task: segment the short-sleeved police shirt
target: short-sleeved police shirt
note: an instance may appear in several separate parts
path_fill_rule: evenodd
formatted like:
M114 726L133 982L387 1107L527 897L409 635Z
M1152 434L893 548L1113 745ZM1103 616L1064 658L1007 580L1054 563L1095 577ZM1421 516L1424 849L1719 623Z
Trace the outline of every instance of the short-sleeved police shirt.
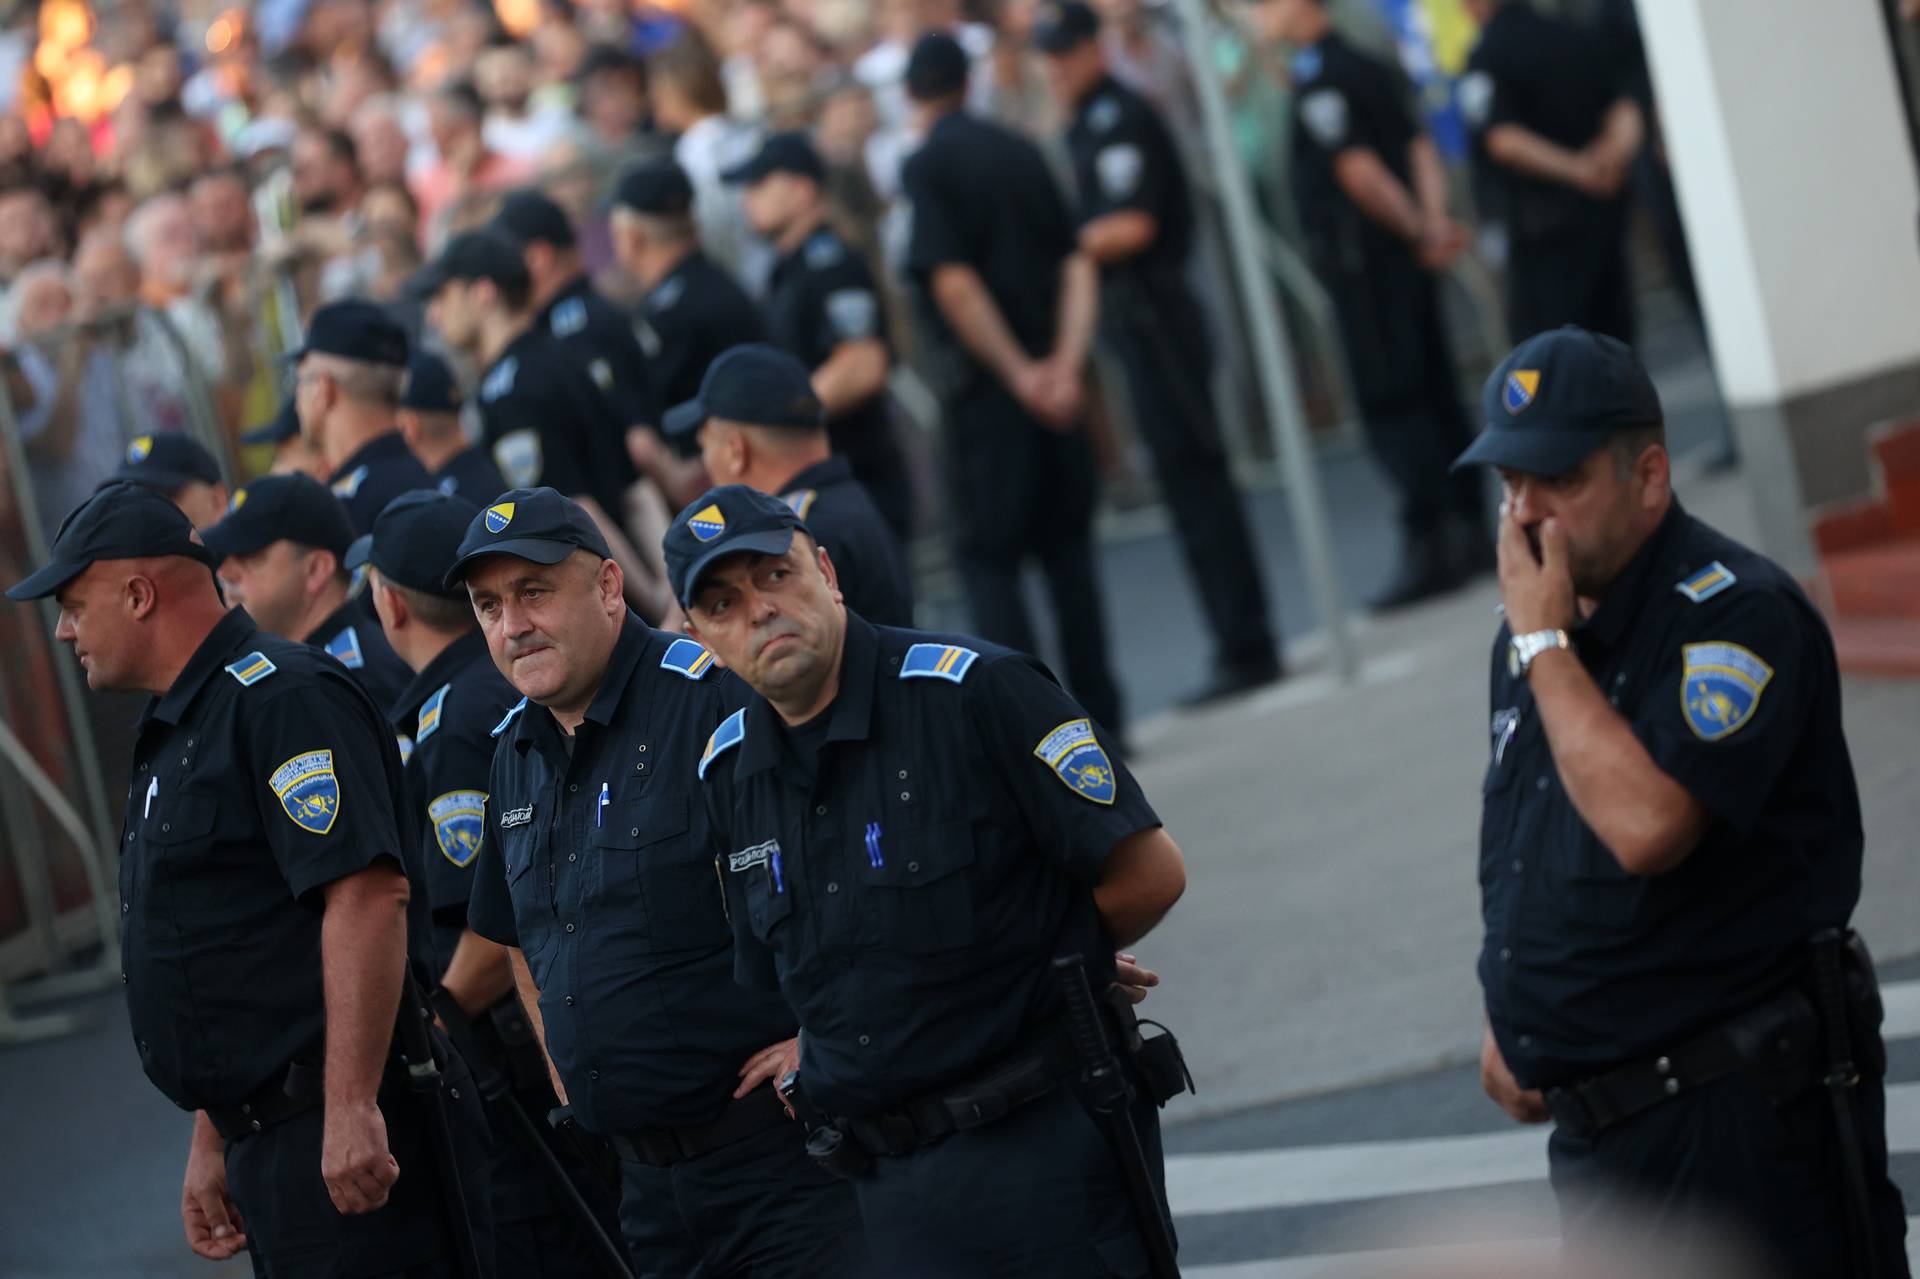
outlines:
M476 864L486 833L486 809L496 742L490 732L521 698L495 667L482 634L476 629L455 640L421 670L389 708L393 727L413 743L405 768L411 810L402 817L421 838L422 866L439 961L448 963L465 925Z
M1074 226L1051 170L1035 144L997 125L958 110L941 118L903 167L902 186L912 211L907 258L908 273L924 288L939 267L958 264L975 270L1024 352L1036 358L1047 356L1054 344L1063 262L1078 246ZM926 313L954 347L965 353L935 306Z
M477 446L471 446L458 453L430 476L432 485L443 495L457 496L481 506L487 505L508 487L488 452Z
M308 644L323 651L340 663L383 712L390 708L413 677L413 672L394 651L377 621L368 621L368 607L356 597L341 605L305 639Z
M536 325L516 336L481 379L477 399L486 441L500 473L510 488L549 486L570 497L592 497L610 519L620 520L624 495L638 476L624 442L626 424L582 368L560 353L550 336Z
M528 703L501 728L493 769L486 831L470 902L469 923L479 935L522 950L538 988L549 1050L580 1123L602 1134L709 1121L727 1105L749 1055L795 1034L794 1015L778 997L735 985L730 937L695 772L700 747L728 709L731 683L697 644L652 631L630 614L570 752L550 712Z
M662 408L652 380L650 364L631 319L595 288L584 274L567 284L535 319L533 327L545 330L562 353L576 362L605 397L621 427L657 422Z
M1774 995L1798 974L1799 942L1820 927L1844 925L1859 894L1862 838L1857 791L1841 726L1838 670L1827 627L1798 588L1778 566L1691 518L1677 504L1573 637L1583 665L1663 771L1707 809L1712 824L1681 866L1658 876L1629 876L1574 809L1557 772L1527 680L1513 673L1504 629L1492 655L1491 748L1485 783L1480 870L1485 935L1479 967L1490 1023L1510 1067L1525 1086L1549 1086L1667 1048Z
M1158 230L1152 243L1136 257L1104 268L1104 275L1133 274L1156 276L1183 271L1190 251L1193 232L1193 215L1187 182L1171 133L1154 107L1133 91L1106 76L1076 107L1065 137L1076 183L1078 220L1081 225L1116 212L1137 211L1152 216Z
M381 435L365 444L338 467L330 483L331 490L346 508L356 535L370 533L375 518L393 498L404 492L433 487L429 476L396 429Z
M729 273L697 248L681 259L647 295L641 307L640 342L650 357L662 404L669 407L695 399L710 362L732 346L765 340L765 322L751 298Z
M810 1100L832 1113L860 1117L963 1080L1040 1031L1056 1008L1050 961L1059 954L1082 953L1097 989L1111 977L1114 954L1091 894L1113 845L1159 821L1103 733L1033 658L971 641L870 625L849 615L839 690L818 748L796 750L792 736L765 701L756 697L708 745L703 766L718 865L725 870L740 981L785 992L803 1026L801 1083Z
M1292 63L1296 92L1292 152L1292 183L1302 225L1317 250L1330 254L1346 248L1358 249L1357 259L1388 251L1408 252L1407 242L1359 210L1340 185L1334 171L1338 157L1354 147L1371 151L1402 184L1412 188L1409 149L1420 133L1409 105L1409 91L1402 74L1386 63L1358 51L1336 34L1298 52Z
M384 859L406 866L391 800L400 785L400 764L389 727L340 667L311 648L259 631L244 610L233 609L216 625L166 694L151 703L138 730L121 846L122 951L129 1013L143 1068L159 1090L183 1109L239 1104L297 1057L319 1056L326 1028L320 950L323 889Z
M778 494L802 520L815 540L829 552L847 608L876 624L898 627L912 624L912 588L902 547L845 458L831 457L794 475Z

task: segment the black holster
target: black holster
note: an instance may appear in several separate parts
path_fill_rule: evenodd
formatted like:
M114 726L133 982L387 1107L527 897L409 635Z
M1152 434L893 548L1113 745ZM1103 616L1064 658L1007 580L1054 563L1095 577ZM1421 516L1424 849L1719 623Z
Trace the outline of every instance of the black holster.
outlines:
M1197 1093L1197 1088L1175 1035L1160 1023L1139 1018L1133 1004L1117 985L1108 991L1107 1004L1118 1035L1118 1049L1133 1070L1148 1096L1161 1108L1182 1092ZM1141 1026L1151 1026L1161 1032L1151 1038L1143 1037Z

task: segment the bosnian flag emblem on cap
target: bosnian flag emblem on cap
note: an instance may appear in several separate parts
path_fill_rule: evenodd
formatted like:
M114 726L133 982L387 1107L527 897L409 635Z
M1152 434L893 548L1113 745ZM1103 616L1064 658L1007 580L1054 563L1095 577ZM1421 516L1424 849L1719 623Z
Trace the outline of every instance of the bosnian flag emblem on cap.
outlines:
M725 530L726 525L724 516L716 504L710 504L689 518L689 528L695 538L703 543L711 541Z
M515 504L511 502L497 504L487 509L484 514L485 526L488 531L496 534L502 532L509 524L514 515Z
M1541 376L1538 370L1515 370L1506 379L1503 390L1503 407L1511 414L1517 414L1529 406L1536 396Z

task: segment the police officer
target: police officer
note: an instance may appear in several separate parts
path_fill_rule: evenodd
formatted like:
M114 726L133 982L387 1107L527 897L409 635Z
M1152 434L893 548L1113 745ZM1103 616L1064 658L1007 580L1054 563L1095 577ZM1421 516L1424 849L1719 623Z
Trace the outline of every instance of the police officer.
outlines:
M268 473L276 475L298 473L308 474L321 479L325 467L312 445L301 432L295 397L284 400L274 417L243 431L238 438L239 444L249 447L272 445L273 454Z
M847 608L880 625L908 625L912 619L912 589L902 548L845 459L832 454L822 406L813 392L806 368L790 354L762 343L735 347L711 364L698 397L668 410L662 425L668 440L698 449L706 473L719 483L741 483L785 501L812 529L833 558Z
M834 451L847 459L900 539L911 537L913 499L904 457L891 429L886 392L892 360L881 298L867 262L828 225L828 208L823 191L826 168L812 144L799 132L770 135L753 158L723 175L726 181L744 186L743 206L753 232L778 252L764 305L769 340L795 354L812 369L816 394L827 408Z
M400 759L376 710L340 667L307 647L261 632L243 609L225 607L187 517L153 490L113 483L67 518L47 566L7 592L16 601L54 595L61 609L55 637L72 645L94 689L146 690L154 695L139 728L120 848L123 974L134 1039L145 1074L168 1099L195 1116L180 1212L192 1250L216 1261L250 1250L258 1273L312 1279L349 1269L370 1276L463 1276L427 1108L444 1105L469 1168L478 1162L479 1115L463 1072L450 1067L451 1088L432 1100L407 1087L408 1071L390 1051L405 972L409 886L393 800L401 785ZM488 1225L483 1172L468 1188L465 1212L484 1241Z
M1113 749L1113 739L1029 657L975 641L870 625L839 603L832 564L788 505L739 485L713 489L680 514L669 534L668 560L694 635L758 694L714 731L699 762L735 935L737 975L744 984L785 993L802 1023L799 1090L872 1165L852 1181L882 1273L1076 1276L1145 1274L1138 1229L1115 1159L1069 1087L1050 960L1077 953L1102 987L1116 975L1114 947L1138 940L1161 919L1185 887L1182 856ZM1155 1105L1178 1089L1142 1090L1134 1108L1154 1180L1160 1164Z
M356 535L370 529L374 517L400 492L429 486L428 476L399 433L395 416L410 349L404 331L378 304L352 299L323 306L311 318L304 345L289 357L296 364L295 403L301 429L328 474L332 490L345 505Z
M561 354L550 333L534 324L531 285L518 244L497 232L484 230L459 234L411 285L417 294L431 298L427 319L450 348L465 354L484 370L476 397L487 445L504 479L514 487L553 486L586 508L622 567L631 601L650 616L663 616L668 595L647 568L620 522L626 494L638 475L624 445L625 426L601 390L573 359Z
M1098 473L1081 414L1084 367L1097 311L1098 269L1078 248L1074 226L1044 158L1032 142L964 110L969 63L958 43L942 32L923 36L910 55L905 81L926 138L905 164L902 189L914 212L906 262L944 409L955 561L979 635L1023 652L1039 649L1020 580L1025 560L1039 560L1052 601L1067 679L1076 697L1109 732L1123 732L1121 699L1112 668L1091 538Z
M185 434L171 432L140 436L130 441L122 462L112 477L114 481L136 484L161 493L175 503L197 529L218 522L229 504L229 495L217 460L204 446Z
M1043 8L1033 31L1058 98L1073 114L1066 136L1078 194L1079 248L1101 265L1101 336L1125 371L1136 424L1150 451L1197 594L1207 616L1215 647L1211 678L1186 701L1193 706L1240 694L1280 678L1281 667L1257 555L1218 429L1207 376L1211 358L1205 319L1185 279L1195 223L1186 180L1171 134L1155 108L1109 75L1096 13L1084 3L1071 0Z
M594 1229L619 1237L611 1202L573 1151L544 1121L557 1104L530 1021L519 1004L506 951L465 926L475 867L483 837L494 741L490 731L520 698L494 666L463 589L449 590L443 580L478 506L458 497L420 490L397 497L348 553L349 570L367 567L367 585L388 641L415 675L388 712L395 731L415 743L405 762L408 807L399 814L404 832L417 836L437 960L433 1004L475 1073L498 1072L501 1094L487 1099L494 1140L490 1169L493 1192L496 1255L502 1275L597 1275L592 1239ZM550 1142L578 1198L577 1210L596 1217L592 1224L567 1214L567 1188L550 1184L528 1140Z
M1832 640L1820 615L1784 569L1692 518L1673 496L1659 399L1643 368L1624 344L1570 326L1523 342L1493 374L1482 397L1487 428L1459 462L1498 468L1506 491L1497 552L1506 619L1492 651L1491 754L1485 785L1480 867L1485 935L1479 966L1487 1019L1481 1074L1488 1093L1516 1120L1557 1123L1548 1151L1568 1234L1592 1233L1608 1210L1647 1208L1656 1227L1708 1220L1742 1228L1764 1252L1767 1274L1905 1276L1904 1209L1887 1175L1878 999L1823 996L1872 979L1865 962L1843 974L1838 946L1815 935L1845 927L1861 888L1862 830ZM1853 1190L1873 1227L1849 1237Z
M248 609L263 630L317 646L345 666L378 707L391 707L413 675L391 648L366 607L350 595L350 577L344 561L355 537L342 503L310 476L266 476L236 490L228 515L202 531L203 541L216 558L220 577L232 602Z
M693 210L694 189L684 170L668 156L642 163L622 176L614 194L609 226L615 258L638 281L644 293L640 308L640 340L648 355L662 404L671 406L694 398L708 366L720 353L736 345L763 340L766 326L753 302L739 283L700 248Z
M620 570L582 507L550 489L508 491L471 524L448 581L464 581L495 663L525 696L492 730L498 740L469 918L474 933L509 947L524 1004L537 1012L559 1092L580 1127L609 1138L620 1154L624 1187L621 1221L638 1273L648 1276L816 1276L853 1273L860 1230L851 1194L804 1157L804 1137L772 1086L795 1058L793 1014L777 995L734 985L730 937L694 773L699 749L737 695L699 644L651 630L623 605Z
M478 505L489 502L507 487L487 450L468 441L460 420L462 397L451 369L441 357L431 352L417 349L410 356L406 380L402 388L397 422L407 445L428 472L430 485L442 494L459 496Z
M1493 216L1506 227L1508 328L1517 338L1572 323L1631 342L1633 337L1632 290L1627 254L1629 202L1624 188L1644 135L1644 119L1608 43L1516 0L1465 0L1466 11L1484 28L1458 89L1462 114L1474 136L1475 160L1494 195Z
M1447 216L1446 181L1437 152L1410 110L1410 89L1397 69L1354 48L1334 30L1325 0L1269 0L1271 29L1297 49L1292 65L1295 94L1292 188L1316 271L1335 302L1347 362L1371 450L1397 491L1401 542L1398 570L1371 604L1378 611L1399 607L1445 592L1469 572L1493 565L1479 478L1473 473L1448 474L1448 464L1473 438L1455 381L1455 363L1442 322L1436 274L1447 269L1466 245L1466 230Z
M490 225L522 246L534 310L533 327L549 334L561 352L588 373L624 427L656 422L663 405L650 376L650 361L639 341L633 321L594 287L588 277L571 220L560 206L538 189L524 188L508 193Z

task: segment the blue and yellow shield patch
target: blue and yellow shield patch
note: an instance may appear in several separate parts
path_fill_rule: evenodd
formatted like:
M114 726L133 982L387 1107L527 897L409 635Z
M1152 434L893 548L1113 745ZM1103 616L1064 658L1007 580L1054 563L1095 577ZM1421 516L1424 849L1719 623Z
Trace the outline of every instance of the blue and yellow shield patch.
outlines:
M1047 764L1070 790L1084 798L1103 805L1112 805L1117 794L1117 777L1111 761L1097 740L1088 719L1082 718L1064 723L1051 730L1034 749L1033 754Z
M126 461L131 464L137 464L143 462L150 456L153 444L153 435L144 435L131 440L126 453Z
M1762 693L1774 674L1773 669L1748 649L1733 643L1712 642L1686 645L1683 649L1682 711L1689 727L1700 739L1711 742L1728 737L1744 725L1756 712Z
M463 869L472 863L480 850L484 837L484 815L488 794L473 790L460 790L440 795L428 804L429 817L441 852L454 865Z
M298 755L281 764L270 776L269 784L290 819L303 830L323 836L329 833L338 815L341 796L331 750L319 750Z
M488 532L497 534L505 530L510 523L515 511L515 502L504 502L487 508L484 515L485 526Z
M1503 406L1509 414L1518 414L1532 403L1538 391L1541 375L1538 370L1516 370L1510 373L1503 386L1502 399Z
M724 517L717 504L710 504L689 518L689 529L697 540L704 543L712 540L723 532L727 526Z
M238 511L243 507L248 497L248 489L242 488L235 491L230 500L229 513Z

